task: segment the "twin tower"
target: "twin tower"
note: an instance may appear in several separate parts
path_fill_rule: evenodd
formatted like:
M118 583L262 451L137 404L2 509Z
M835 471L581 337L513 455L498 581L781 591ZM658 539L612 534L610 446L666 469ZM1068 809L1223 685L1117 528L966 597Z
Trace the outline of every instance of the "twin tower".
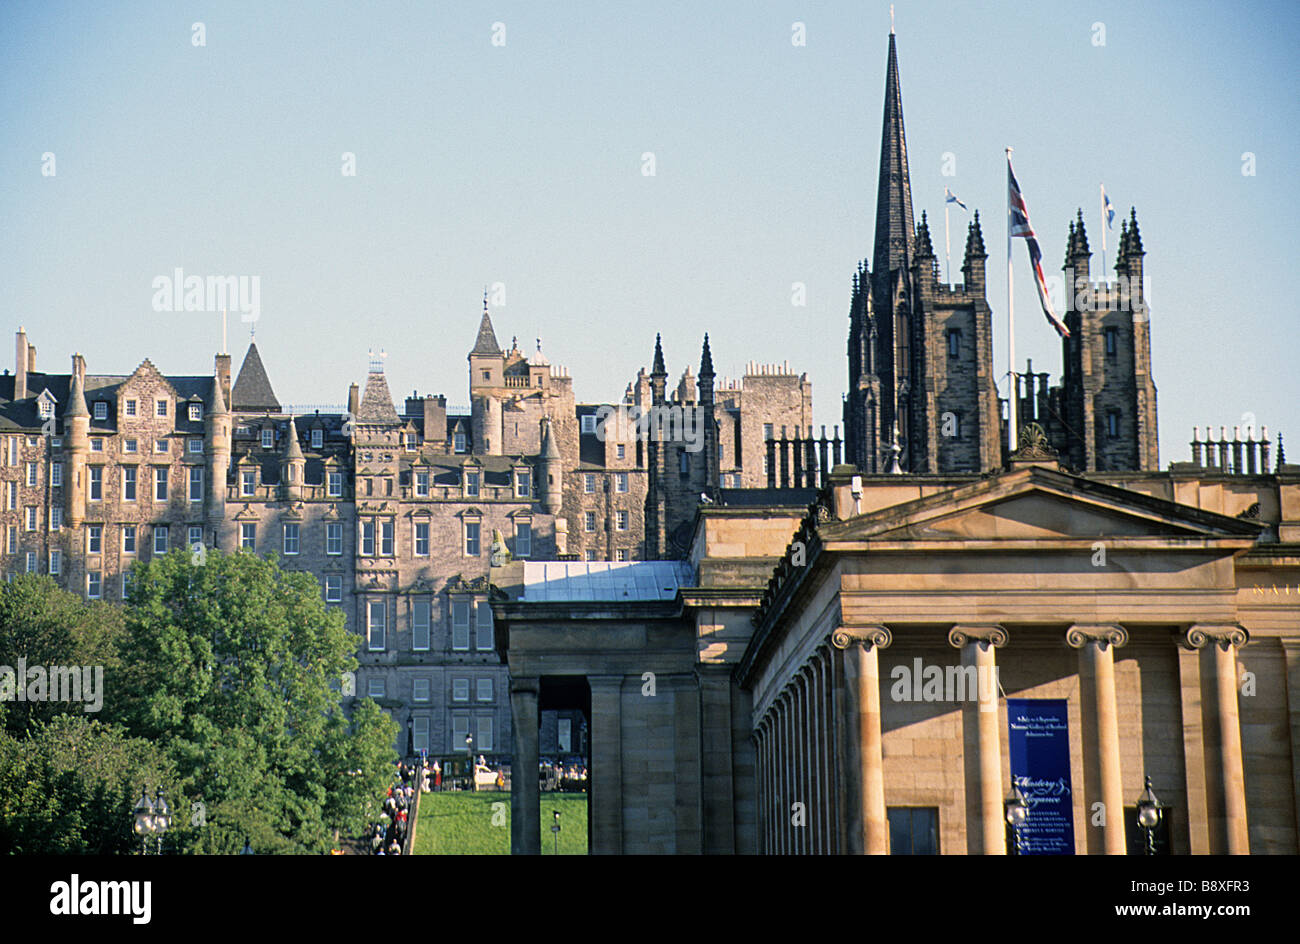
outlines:
M913 212L895 37L890 33L873 254L854 274L848 347L849 385L844 407L848 460L865 473L984 473L1004 467L1008 434L993 367L992 314L987 298L986 252L978 211L969 225L962 267L963 285L942 283L924 213L918 226ZM1046 373L1017 373L1014 385L1021 433L1030 422L1039 425L1063 464L1077 472L1158 470L1156 391L1151 377L1148 311L1142 294L1143 250L1135 214L1123 224L1114 282L1090 282L1090 253L1081 215L1070 227L1064 272L1068 298L1064 320L1071 337L1064 339L1062 384L1050 387Z

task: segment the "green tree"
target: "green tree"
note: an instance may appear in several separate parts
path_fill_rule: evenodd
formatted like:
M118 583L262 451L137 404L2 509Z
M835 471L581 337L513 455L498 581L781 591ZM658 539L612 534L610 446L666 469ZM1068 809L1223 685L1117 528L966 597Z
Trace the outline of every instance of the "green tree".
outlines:
M249 837L257 851L325 851L335 829L350 829L368 811L354 778L371 785L389 774L395 758L396 723L363 702L351 721L341 707L340 683L344 673L355 669L358 638L347 632L342 614L324 606L316 579L311 574L281 570L278 563L241 551L229 555L210 550L199 566L185 550L136 565L134 586L125 611L122 696L114 702L115 715L136 735L156 742L174 762L184 791L203 800L208 821L189 848L199 852L237 852ZM362 770L355 778L345 771Z

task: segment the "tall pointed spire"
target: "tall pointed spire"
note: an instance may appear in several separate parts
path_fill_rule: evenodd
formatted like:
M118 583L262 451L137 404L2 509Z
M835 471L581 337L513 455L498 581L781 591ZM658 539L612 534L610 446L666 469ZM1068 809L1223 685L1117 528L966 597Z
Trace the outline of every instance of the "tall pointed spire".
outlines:
M895 36L890 32L876 210L875 242L871 269L877 273L910 268L915 231L906 146Z
M662 375L666 378L667 374L661 344L661 336L657 333L651 376L657 376Z
M714 376L714 370L708 336L707 332L704 337L702 353L702 357L699 375L701 379L706 378L712 379Z

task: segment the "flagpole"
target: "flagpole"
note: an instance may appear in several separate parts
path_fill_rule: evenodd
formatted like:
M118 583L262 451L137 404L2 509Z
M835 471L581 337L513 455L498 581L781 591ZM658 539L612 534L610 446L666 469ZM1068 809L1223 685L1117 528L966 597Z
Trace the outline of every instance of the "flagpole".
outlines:
M1107 242L1106 244L1107 217L1105 207L1105 199L1104 184L1099 185L1101 206L1101 225L1102 247L1102 282L1108 281L1106 266L1106 258Z
M945 258L946 262L945 277L945 281L951 285L950 264L950 246L949 223L949 204L947 198L947 189L945 195Z
M1014 452L1017 445L1018 429L1017 404L1018 394L1015 369L1015 348L1013 292L1012 247L1012 222L1010 198L1011 147L1005 147L1008 169L1007 202L1007 307L1008 317L1009 413L1008 439L1010 452Z

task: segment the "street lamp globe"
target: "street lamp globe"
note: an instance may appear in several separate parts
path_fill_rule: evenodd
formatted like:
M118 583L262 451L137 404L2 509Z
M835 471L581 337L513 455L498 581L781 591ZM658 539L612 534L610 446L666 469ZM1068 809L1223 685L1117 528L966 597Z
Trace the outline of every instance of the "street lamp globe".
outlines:
M1026 821L1028 814L1028 805L1025 797L1017 785L1013 784L1011 794L1004 800L1005 814L1007 823L1014 828L1021 826Z
M143 789L141 798L134 807L134 830L137 835L142 837L153 832L155 828L154 819L155 809L154 805L147 795L147 789Z
M1160 804L1151 787L1151 779L1148 775L1145 779L1145 789L1137 804L1137 817L1139 825L1145 829L1150 830L1158 826L1161 818Z

